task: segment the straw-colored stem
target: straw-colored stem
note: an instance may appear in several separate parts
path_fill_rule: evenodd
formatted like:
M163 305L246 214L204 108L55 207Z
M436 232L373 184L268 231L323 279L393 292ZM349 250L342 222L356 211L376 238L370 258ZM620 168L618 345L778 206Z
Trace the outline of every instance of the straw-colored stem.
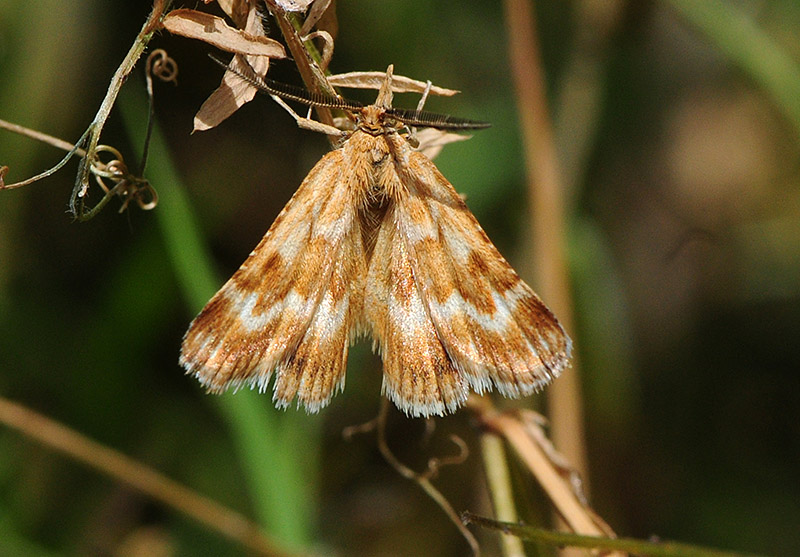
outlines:
M154 34L163 15L171 3L171 0L155 0L152 11L122 62L113 76L106 94L89 129L86 148L87 156L85 160L90 160L94 157L102 130L120 91L136 63L146 49L147 45ZM79 172L70 202L70 210L81 220L83 209L83 203L89 184L90 164L83 164Z
M486 432L481 435L481 446L483 461L495 516L499 521L508 522L517 522L517 513L514 498L514 494L505 451L502 438L492 433ZM525 557L524 548L522 542L519 538L511 536L504 536L500 539L502 552L505 557Z
M265 0L274 16L300 74L308 90L317 93L323 93L335 97L336 93L327 82L323 72L318 66L298 32L291 15L281 8L272 0ZM316 107L315 109L321 122L330 126L334 126L334 121L329 109L324 107ZM340 136L329 136L329 140L333 143L340 140Z
M565 478L542 446L530 435L525 426L516 416L502 412L498 412L488 400L476 396L469 399L468 408L474 412L483 427L503 438L511 447L542 488L553 504L558 514L566 523L573 532L592 536L613 535L612 531L604 529L601 523L579 498L569 481Z
M535 282L541 296L553 309L566 329L571 332L573 306L569 287L565 253L566 219L564 213L563 190L546 96L545 78L541 64L536 33L536 25L530 0L505 0L505 10L511 63L524 142L524 157L527 170L531 227L531 243L534 247ZM553 440L556 446L585 478L587 468L585 452L582 401L577 362L574 355L572 368L566 371L547 389Z
M168 478L160 473L53 420L10 400L0 397L0 422L65 455L134 488L143 493L187 515L260 555L289 555L266 537L258 526L238 513Z

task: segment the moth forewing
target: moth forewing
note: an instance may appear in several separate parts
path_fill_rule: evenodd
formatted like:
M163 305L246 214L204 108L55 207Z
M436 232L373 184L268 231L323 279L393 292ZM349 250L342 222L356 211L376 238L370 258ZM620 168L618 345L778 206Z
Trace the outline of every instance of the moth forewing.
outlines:
M295 401L311 412L319 411L344 384L348 345L360 333L370 334L384 361L383 392L409 416L431 416L452 412L464 404L471 389L479 393L497 388L504 396L519 397L539 389L567 367L572 344L556 319L498 252L456 191L426 156L414 150L392 121L405 114L392 109L391 65L375 105L359 108L356 128L348 138L315 166L255 250L194 321L184 339L180 362L214 392L247 384L265 390L274 372L274 401L283 408ZM432 124L433 120L414 120L414 125ZM451 124L470 122L448 118Z

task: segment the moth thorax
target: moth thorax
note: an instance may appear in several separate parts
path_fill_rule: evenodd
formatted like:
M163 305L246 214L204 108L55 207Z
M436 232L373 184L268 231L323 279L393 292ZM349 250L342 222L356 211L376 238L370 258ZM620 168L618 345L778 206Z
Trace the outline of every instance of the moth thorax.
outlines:
M380 181L375 180L370 183L368 188L364 191L365 196L359 210L358 215L362 241L367 261L371 260L372 255L380 228L386 216L390 206L391 198L388 191Z

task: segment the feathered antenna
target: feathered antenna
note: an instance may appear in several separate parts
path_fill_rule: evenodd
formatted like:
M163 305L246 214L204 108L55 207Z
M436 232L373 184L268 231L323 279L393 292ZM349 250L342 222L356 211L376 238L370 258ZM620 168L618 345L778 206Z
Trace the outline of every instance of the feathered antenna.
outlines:
M262 93L273 95L286 100L298 102L310 106L343 110L356 113L364 108L364 104L359 101L312 92L304 88L260 77L253 70L247 73L231 67L227 63L213 55L209 54L210 58L225 69L234 73L258 89ZM390 107L386 109L386 114L409 126L426 127L444 130L463 130L484 129L490 127L490 123L455 117L448 115L416 110Z

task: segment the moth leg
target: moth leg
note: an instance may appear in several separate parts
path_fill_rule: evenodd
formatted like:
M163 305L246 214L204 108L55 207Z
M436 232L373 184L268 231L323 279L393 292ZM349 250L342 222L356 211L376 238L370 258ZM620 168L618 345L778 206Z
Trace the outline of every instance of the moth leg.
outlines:
M424 90L416 108L417 112L421 112L423 110L424 106L432 87L432 82L428 79ZM410 145L416 149L420 146L420 141L417 135L417 127L410 127L408 130L408 134L406 138Z
M417 111L422 111L425 103L430 92L432 87L432 81L428 80L420 100L417 106Z
M307 117L303 117L299 115L282 99L275 95L270 95L275 102L290 114L297 124L299 128L325 134L330 136L343 137L349 133L335 127L319 122Z

